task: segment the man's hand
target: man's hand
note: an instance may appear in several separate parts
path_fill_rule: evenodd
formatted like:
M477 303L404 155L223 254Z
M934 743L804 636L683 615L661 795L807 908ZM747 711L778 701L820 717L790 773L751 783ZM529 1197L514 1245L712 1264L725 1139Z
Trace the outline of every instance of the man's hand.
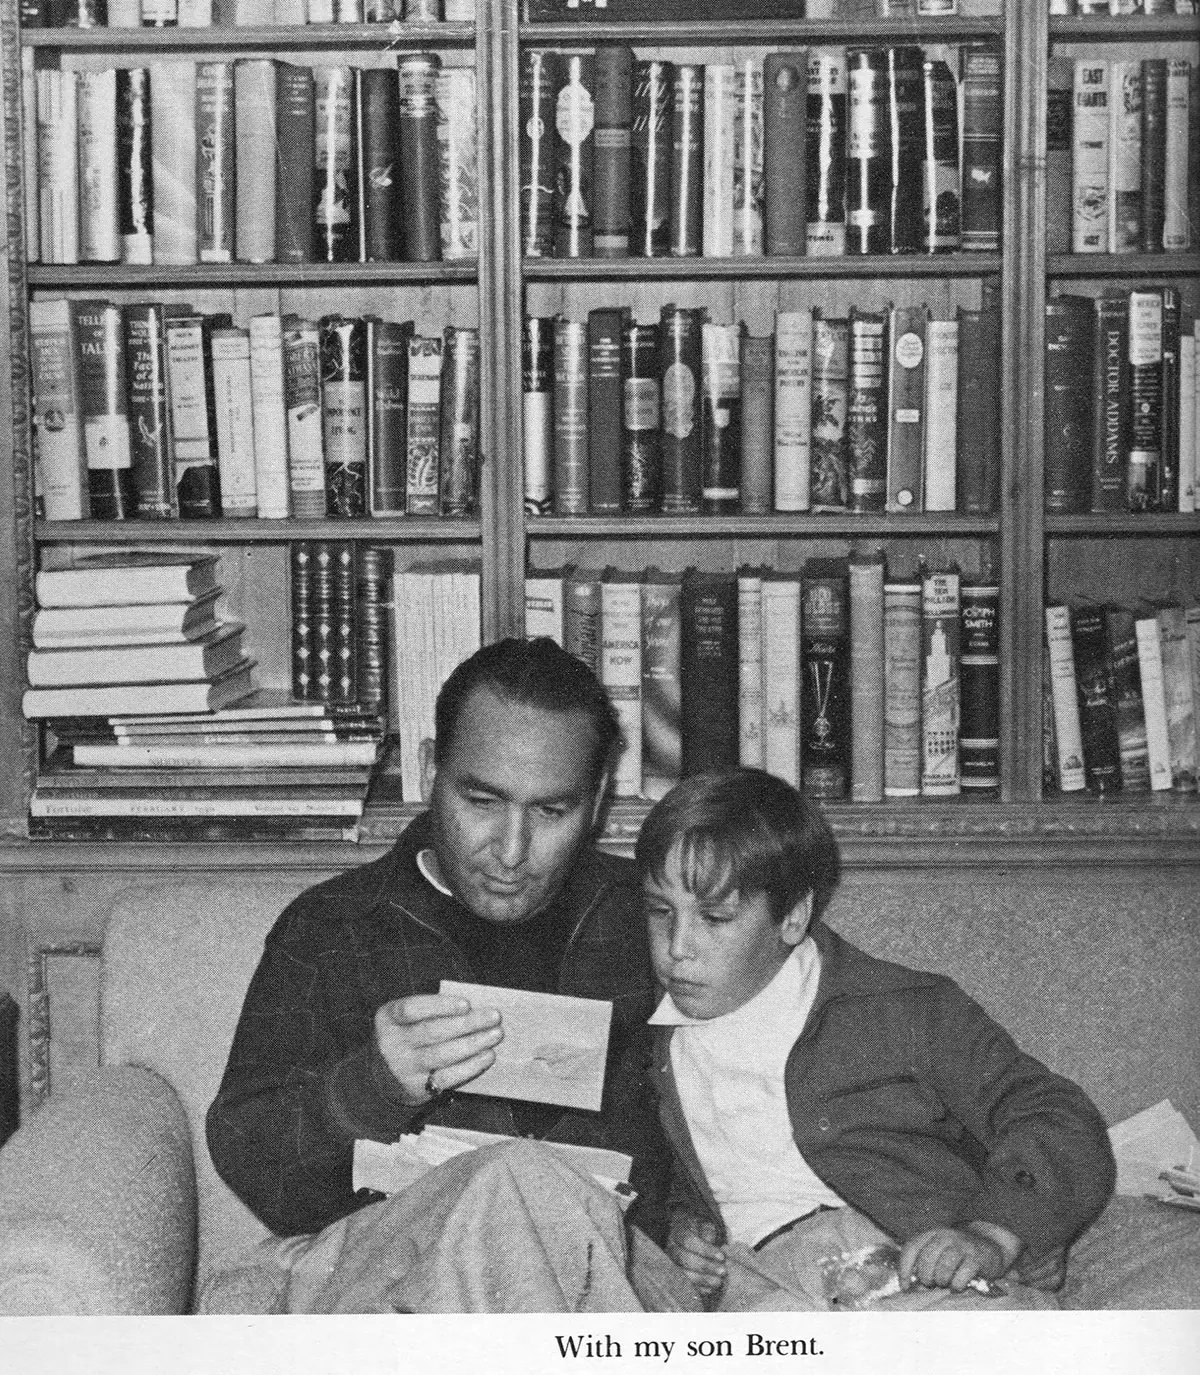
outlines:
M377 1046L401 1090L402 1097L409 1106L419 1106L437 1094L455 1088L484 1072L495 1060L494 1048L503 1038L500 1012L493 1008L474 1008L464 999L436 994L399 998L382 1005L375 1014L374 1029Z
M959 1293L975 1278L995 1279L1007 1272L1022 1249L1021 1240L1006 1229L995 1224L976 1222L957 1228L937 1228L926 1231L911 1239L902 1250L899 1263L899 1276L902 1290L914 1280L928 1288L948 1288Z
M722 1286L726 1277L725 1255L723 1249L716 1244L717 1226L711 1220L680 1212L672 1219L666 1246L667 1254L687 1274L698 1294L705 1296L715 1294Z

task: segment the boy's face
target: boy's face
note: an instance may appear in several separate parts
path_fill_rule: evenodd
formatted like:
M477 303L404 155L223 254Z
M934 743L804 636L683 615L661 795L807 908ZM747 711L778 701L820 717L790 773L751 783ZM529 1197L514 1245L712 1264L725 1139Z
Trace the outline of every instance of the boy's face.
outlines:
M686 889L680 871L678 849L669 854L662 882L647 877L642 881L652 963L658 980L671 996L679 1011L691 1018L709 1020L737 1009L758 994L773 978L808 929L809 900L804 898L779 924L773 921L767 896L762 892L742 894L736 889L719 898L702 897Z

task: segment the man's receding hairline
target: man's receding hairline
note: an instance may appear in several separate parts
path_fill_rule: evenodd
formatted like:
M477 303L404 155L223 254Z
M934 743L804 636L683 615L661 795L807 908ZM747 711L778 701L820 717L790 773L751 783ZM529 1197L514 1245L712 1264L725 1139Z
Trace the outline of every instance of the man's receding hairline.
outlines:
M600 739L594 718L584 706L570 705L559 708L528 701L508 692L500 685L485 681L474 685L463 700L455 718L455 734L470 709L476 695L488 695L502 706L555 717L578 717L584 723L595 747L599 747ZM435 738L434 745L435 759L443 759L452 741L442 741ZM605 761L601 761L602 768Z

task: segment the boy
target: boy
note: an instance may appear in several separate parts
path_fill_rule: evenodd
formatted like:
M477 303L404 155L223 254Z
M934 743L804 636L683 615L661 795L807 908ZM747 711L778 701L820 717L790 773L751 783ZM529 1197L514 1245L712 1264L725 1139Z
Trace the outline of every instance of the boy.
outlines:
M709 1304L723 1308L858 1306L882 1273L883 1307L1055 1306L1043 1291L1062 1284L1066 1247L1100 1213L1112 1190L1114 1170L1103 1119L1081 1090L1028 1056L951 980L874 959L840 938L820 921L840 877L837 844L820 812L786 783L757 769L738 769L689 777L653 808L636 844L654 969L666 995L654 1016L660 1113L676 1152L678 1181L668 1251Z

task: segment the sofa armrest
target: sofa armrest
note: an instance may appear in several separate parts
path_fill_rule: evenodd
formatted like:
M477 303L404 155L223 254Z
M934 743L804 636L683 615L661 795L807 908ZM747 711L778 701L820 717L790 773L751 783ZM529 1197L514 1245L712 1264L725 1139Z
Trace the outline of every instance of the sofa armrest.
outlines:
M171 1087L153 1072L128 1066L100 1068L65 1098L54 1098L10 1139L0 1153L0 1314L97 1314L176 1313L186 1311L190 1302L196 1227L196 1192L190 1132L184 1110Z

